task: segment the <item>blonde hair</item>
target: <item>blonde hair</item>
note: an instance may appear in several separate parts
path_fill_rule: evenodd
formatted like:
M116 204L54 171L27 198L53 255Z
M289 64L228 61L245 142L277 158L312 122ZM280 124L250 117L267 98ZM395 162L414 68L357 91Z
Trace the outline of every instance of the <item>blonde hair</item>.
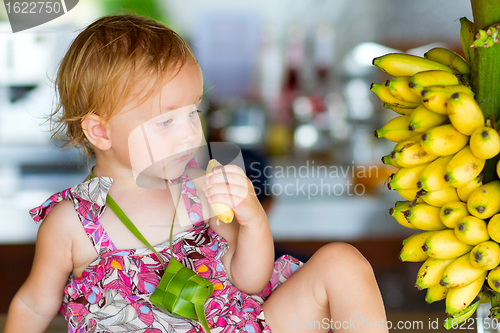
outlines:
M84 117L90 114L97 114L106 121L110 119L116 111L121 109L127 101L129 95L139 82L147 78L156 82L151 90L141 98L142 102L162 87L158 82L163 82L171 70L179 69L188 61L197 62L188 45L177 33L152 19L131 14L105 16L91 24L76 37L61 62L55 82L56 93L58 97L58 104L49 117L52 135L63 142L62 148L73 146L77 148L89 157L94 153L90 144L86 139L81 124Z

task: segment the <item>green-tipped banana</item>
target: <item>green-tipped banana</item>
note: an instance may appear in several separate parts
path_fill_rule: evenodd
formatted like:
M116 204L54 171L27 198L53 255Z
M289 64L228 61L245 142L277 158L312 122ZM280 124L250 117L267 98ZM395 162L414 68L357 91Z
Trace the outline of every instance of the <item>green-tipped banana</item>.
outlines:
M487 225L485 221L479 218L472 216L465 216L460 219L454 229L456 237L463 242L470 245L476 245L480 243L484 242L490 239L487 229Z
M462 186L457 188L457 193L461 201L466 202L467 202L468 199L471 193L476 189L482 186L482 178L483 177L479 176L473 180L465 185Z
M482 112L478 104L473 97L465 93L454 93L448 101L447 106L448 115L451 123L462 134L470 136L476 129L484 126L485 120Z
M415 227L404 217L403 211L405 211L409 208L410 202L411 201L397 201L395 207L390 207L389 213L399 224L407 228L412 229L419 229Z
M440 217L442 222L446 227L451 228L455 228L459 220L464 217L470 215L467 209L466 203L461 201L451 201L442 206L440 212Z
M421 96L421 92L425 87L439 85L456 85L460 83L458 77L454 74L447 71L439 70L431 70L417 73L410 79L409 86L415 93Z
M417 166L408 168L401 168L394 174L390 177L390 181L388 183L388 187L390 190L401 189L410 189L417 188L417 183L419 179L420 174L428 164L425 164Z
M422 265L418 271L415 286L418 290L429 288L439 285L439 283L445 270L455 259L442 259L428 258Z
M481 243L477 245L471 250L470 255L470 260L472 265L477 268L485 270L490 270L496 268L500 263L500 246L497 242L489 240Z
M469 197L467 201L467 207L470 214L477 217L481 219L487 219L500 212L500 180L495 180L483 185L472 192Z
M402 212L407 221L411 223L415 228L422 230L441 230L447 227L441 222L440 215L440 208L424 203L419 203L412 206Z
M449 288L444 287L438 284L437 285L427 288L426 296L425 297L425 301L429 304L445 299Z
M445 180L444 178L446 166L453 157L453 154L448 156L442 156L427 165L427 166L420 174L419 179L417 183L417 187L423 189L427 191L435 191L443 189L450 186Z
M385 138L390 141L395 142L399 142L403 140L407 139L414 135L414 133L408 129L410 117L410 115L403 115L392 119L386 123L383 127L375 131L375 136L378 138Z
M378 98L384 103L395 107L404 108L410 108L412 109L417 107L420 103L411 103L400 100L394 97L389 91L388 87L383 83L372 83L370 90L377 95Z
M445 204L451 201L457 201L459 200L456 188L451 186L435 191L430 191L420 190L418 194L420 199L421 197L425 202L429 204L437 207L441 207Z
M452 329L456 329L462 327L462 323L466 321L474 314L477 309L480 302L480 298L476 297L465 309L456 313L444 321L443 327L448 330ZM455 300L452 301L450 296L450 309ZM462 294L468 295L467 291L461 291ZM453 298L459 298L454 296ZM470 289L473 290L472 286ZM446 298L449 296L447 294Z
M420 232L413 235L403 240L403 246L401 251L399 255L400 260L404 262L420 262L426 260L429 256L422 250L422 246L427 239L435 233L434 231L427 231L425 232Z
M410 117L408 129L415 132L423 132L433 127L438 126L442 124L448 120L447 116L433 112L425 107L424 105L421 105L414 109L410 115Z
M421 137L421 145L423 150L432 155L445 156L455 154L463 148L468 142L469 137L459 132L450 124L443 125L432 128L423 133Z
M391 153L387 155L384 155L381 159L381 160L383 164L393 166L397 168L401 168L401 166L396 163L393 159L391 155L393 154Z
M488 159L492 158L500 153L500 136L496 130L490 127L483 126L476 129L471 135L469 143L470 148L473 154L477 157L483 159Z
M458 71L462 74L471 74L471 69L467 61L458 54L448 49L444 48L436 47L438 48L433 48L424 54L425 58L436 61L452 68Z
M485 160L481 158L476 157L472 152L469 145L467 145L452 157L445 169L444 176L445 181L450 185L456 187L460 187L465 185L479 176L483 169L485 164Z
M470 252L473 246L466 244L461 241L456 237L453 229L443 229L445 230L435 231L434 234L430 235L424 243L422 247L422 250L431 257L439 259L453 259Z
M470 46L473 44L474 38L474 23L468 20L465 16L460 19L461 28L460 29L460 40L463 52L468 63L472 65L474 63L473 54L474 53Z
M373 64L387 74L395 77L402 76L412 76L419 72L431 70L444 70L455 74L459 74L459 72L443 64L425 58L402 53L391 53L373 59Z
M470 261L470 255L471 254L467 253L455 259L451 264L449 264L446 268L443 273L440 282L441 285L450 288L450 289L459 288L469 285L483 275L483 282L485 275L485 270L477 268L472 265Z

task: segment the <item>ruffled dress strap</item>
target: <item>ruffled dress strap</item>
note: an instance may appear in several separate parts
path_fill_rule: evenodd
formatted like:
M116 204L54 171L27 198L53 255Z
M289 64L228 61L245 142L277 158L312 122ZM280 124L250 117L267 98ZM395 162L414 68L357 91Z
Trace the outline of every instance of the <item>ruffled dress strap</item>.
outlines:
M88 180L63 191L53 195L40 206L30 210L30 214L34 221L38 223L42 222L56 204L63 200L69 200L73 202L75 209L82 224L97 253L101 256L104 252L115 250L116 248L103 226L99 223L99 219L105 211L107 194L112 184L113 180L108 177L96 177Z

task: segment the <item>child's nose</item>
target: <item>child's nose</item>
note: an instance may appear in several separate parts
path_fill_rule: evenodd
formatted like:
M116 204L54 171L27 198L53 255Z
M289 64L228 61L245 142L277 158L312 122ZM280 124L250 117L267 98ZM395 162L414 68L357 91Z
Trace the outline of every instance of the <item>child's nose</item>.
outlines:
M198 129L194 123L190 122L184 122L184 124L181 130L181 139L182 143L188 143L192 141L197 137L197 133Z

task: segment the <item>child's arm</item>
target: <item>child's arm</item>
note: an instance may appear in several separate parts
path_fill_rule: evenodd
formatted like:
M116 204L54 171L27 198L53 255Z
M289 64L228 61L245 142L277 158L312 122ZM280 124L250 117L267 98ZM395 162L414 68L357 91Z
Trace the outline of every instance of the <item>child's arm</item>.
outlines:
M28 278L14 297L10 305L4 333L19 332L44 332L51 322L61 307L64 289L69 275L73 268L71 249L72 245L71 238L72 231L63 226L71 215L76 215L72 203L65 200L54 207L54 208L40 226L38 233L34 261L30 274Z
M240 167L233 165L224 166L225 177L220 170L215 172L208 180L211 189L207 189L206 183L201 186L207 196L211 197L212 202L224 203L232 207L235 213L235 219L231 224L216 223L216 217L210 218L210 225L212 229L226 239L231 246L222 259L230 280L238 289L249 294L256 294L263 290L270 279L274 261L274 246L270 229L266 214L257 198L251 182ZM232 198L228 194L228 187L224 181L227 177ZM207 197L203 196L202 202L208 206Z

